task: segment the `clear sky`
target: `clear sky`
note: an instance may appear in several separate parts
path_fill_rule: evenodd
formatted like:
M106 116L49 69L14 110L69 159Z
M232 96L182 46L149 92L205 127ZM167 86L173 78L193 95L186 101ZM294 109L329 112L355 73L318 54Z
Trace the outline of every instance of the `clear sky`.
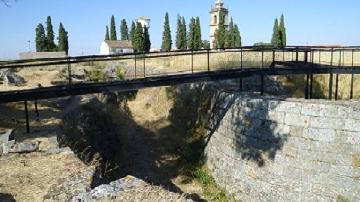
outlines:
M190 16L200 16L202 26L203 39L208 39L209 31L209 10L216 0L102 0L16 0L9 0L11 5L10 9L0 3L0 59L18 58L18 52L29 51L28 40L31 40L31 50L35 49L34 39L35 35L35 29L38 23L44 23L48 15L52 16L53 24L57 36L58 24L62 22L69 33L70 55L98 54L100 45L105 35L105 26L109 24L111 15L115 15L118 35L120 31L120 19L124 18L128 20L128 24L138 16L148 16L151 20L150 34L153 48L160 48L165 11L169 11L173 39L175 35L177 13L186 17L188 23ZM244 45L251 45L256 42L263 41L270 41L274 19L284 13L288 35L288 45L317 45L321 44L336 45L360 45L360 0L303 0L299 1L291 0L223 0L235 22L239 25Z

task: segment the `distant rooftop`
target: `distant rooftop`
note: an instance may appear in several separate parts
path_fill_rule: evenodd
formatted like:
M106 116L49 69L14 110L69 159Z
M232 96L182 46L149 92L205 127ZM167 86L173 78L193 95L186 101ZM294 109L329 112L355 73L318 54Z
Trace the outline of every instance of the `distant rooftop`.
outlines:
M130 49L133 48L132 43L131 45L131 41L127 40L105 40L104 42L111 48L126 48Z
M150 18L145 16L141 16L136 19L138 20L150 20Z

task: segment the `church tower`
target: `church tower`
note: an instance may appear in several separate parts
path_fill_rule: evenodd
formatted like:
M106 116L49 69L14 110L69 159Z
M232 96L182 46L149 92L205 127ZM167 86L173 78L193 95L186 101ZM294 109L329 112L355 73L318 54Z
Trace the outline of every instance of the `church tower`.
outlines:
M225 8L222 0L216 0L216 2L215 6L212 7L210 13L210 45L212 49L213 47L213 43L215 39L215 35L217 28L218 30L219 21L220 17L218 16L222 13L224 16L224 23L227 28L229 24L229 16L228 18L229 13L228 9Z

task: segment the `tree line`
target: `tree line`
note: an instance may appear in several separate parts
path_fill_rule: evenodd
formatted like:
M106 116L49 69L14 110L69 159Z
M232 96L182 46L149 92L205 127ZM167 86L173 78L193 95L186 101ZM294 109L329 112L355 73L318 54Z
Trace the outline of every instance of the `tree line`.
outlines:
M131 27L130 31L127 24L127 23L125 19L121 19L120 32L120 39L122 40L126 40L131 41L134 51L135 52L139 53L140 52L149 52L151 47L151 43L150 39L149 28L145 26L142 26L142 24L138 22L132 21ZM110 22L110 31L108 26L106 26L106 29L105 40L116 40L118 39L116 29L115 17L113 16L112 15Z
M175 45L177 50L189 50L210 49L210 42L206 40L202 40L201 25L199 17L192 17L190 20L189 26L187 27L185 19L183 16L178 15L177 21L176 40ZM224 49L225 48L232 48L241 47L241 37L240 32L238 26L234 23L232 18L229 26L225 26L224 15L220 15L220 22L217 30L215 35L214 48ZM169 16L167 12L165 15L164 29L163 33L161 51L170 51L173 45L172 41L169 20Z
M50 52L63 51L68 55L69 46L68 39L68 33L65 29L62 23L59 24L59 31L57 39L59 44L55 44L55 35L53 29L52 21L50 16L48 16L46 22L46 31L45 33L45 28L42 23L39 23L36 29L36 38L35 36L36 50L38 52Z

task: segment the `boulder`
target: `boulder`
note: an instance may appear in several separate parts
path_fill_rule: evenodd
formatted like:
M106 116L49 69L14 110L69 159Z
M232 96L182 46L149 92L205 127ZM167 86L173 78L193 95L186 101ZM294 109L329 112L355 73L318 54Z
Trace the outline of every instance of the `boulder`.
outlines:
M22 142L24 143L19 143L14 145L9 151L11 153L28 153L35 152L39 150L39 142L34 142L36 143L30 142Z
M5 84L10 85L14 85L16 86L21 85L25 83L25 79L22 77L18 75L14 72L8 69L5 69L0 71L0 79L4 81Z

